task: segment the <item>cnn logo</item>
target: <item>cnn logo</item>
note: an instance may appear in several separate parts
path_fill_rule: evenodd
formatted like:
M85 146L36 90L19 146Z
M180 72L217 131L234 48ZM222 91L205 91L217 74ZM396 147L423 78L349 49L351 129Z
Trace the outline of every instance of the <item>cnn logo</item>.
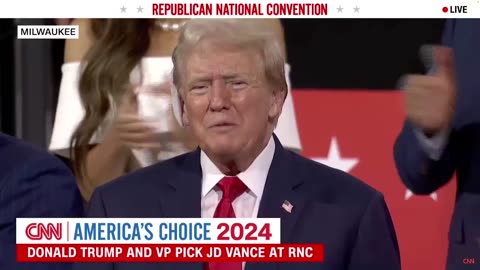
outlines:
M55 223L57 224L49 223L45 224L41 223L30 223L26 228L26 229L25 233L28 239L33 240L40 240L44 239L51 240L54 236L59 241L62 237L62 223Z

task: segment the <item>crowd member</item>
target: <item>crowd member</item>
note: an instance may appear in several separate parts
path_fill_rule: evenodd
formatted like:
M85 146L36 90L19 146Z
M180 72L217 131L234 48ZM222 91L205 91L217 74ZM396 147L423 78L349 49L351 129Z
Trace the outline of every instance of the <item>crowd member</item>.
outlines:
M447 269L469 269L469 265L464 264L464 258L477 258L480 253L480 166L480 111L477 107L480 103L480 81L479 77L480 55L477 51L480 44L480 20L449 20L446 25L443 45L433 47L424 53L430 73L426 75L411 75L406 77L404 82L407 120L395 143L395 159L399 174L404 184L416 194L430 194L446 184L452 179L455 171L457 178L457 195L454 212L450 227Z

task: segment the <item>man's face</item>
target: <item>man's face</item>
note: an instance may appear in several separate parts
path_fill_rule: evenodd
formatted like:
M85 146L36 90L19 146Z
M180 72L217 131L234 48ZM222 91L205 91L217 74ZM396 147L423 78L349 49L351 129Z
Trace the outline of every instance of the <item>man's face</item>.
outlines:
M208 155L213 155L217 158L233 158L256 151L271 136L274 121L280 113L283 103L283 93L273 90L267 82L262 61L259 55L250 50L237 50L204 44L196 47L186 60L183 73L184 123L189 126L197 143Z

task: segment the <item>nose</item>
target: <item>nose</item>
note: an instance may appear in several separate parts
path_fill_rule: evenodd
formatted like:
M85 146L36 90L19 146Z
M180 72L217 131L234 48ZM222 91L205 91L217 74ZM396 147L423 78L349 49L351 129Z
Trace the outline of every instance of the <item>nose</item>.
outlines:
M210 92L210 109L213 111L219 111L230 108L231 103L231 94L226 86L225 82L222 80L214 80L213 83L212 88Z

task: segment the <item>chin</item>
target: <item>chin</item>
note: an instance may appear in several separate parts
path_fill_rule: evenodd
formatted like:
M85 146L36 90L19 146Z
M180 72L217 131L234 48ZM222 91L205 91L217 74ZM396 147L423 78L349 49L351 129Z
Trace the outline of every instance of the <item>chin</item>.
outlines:
M208 143L207 144L208 152L215 155L219 157L230 157L234 156L239 153L241 149L239 147L235 147L235 144L230 141L231 142L220 140L212 140Z

